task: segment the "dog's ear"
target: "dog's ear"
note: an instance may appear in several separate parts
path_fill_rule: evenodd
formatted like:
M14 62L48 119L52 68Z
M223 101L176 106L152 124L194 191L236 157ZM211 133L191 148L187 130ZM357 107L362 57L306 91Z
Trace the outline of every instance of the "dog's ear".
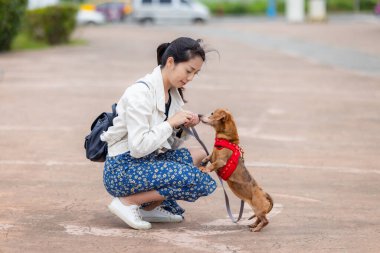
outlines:
M219 121L220 119L220 121L225 122L229 120L230 120L230 114L225 111L219 111L218 113L214 113L213 115L214 119Z
M223 119L225 115L224 112L215 112L213 113L212 114L212 118L217 121L218 121Z
M223 112L224 116L222 120L224 121L222 122L227 122L231 120L231 114L226 110L227 111Z

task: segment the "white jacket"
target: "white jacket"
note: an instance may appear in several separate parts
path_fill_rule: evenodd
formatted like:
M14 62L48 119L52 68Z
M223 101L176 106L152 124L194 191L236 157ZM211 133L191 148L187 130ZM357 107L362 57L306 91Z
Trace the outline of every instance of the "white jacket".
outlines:
M138 158L145 156L157 150L174 148L174 139L175 133L169 123L165 119L165 98L163 81L160 66L154 69L152 73L139 80L147 84L137 82L127 88L117 105L116 110L118 115L113 121L113 126L101 135L101 140L107 142L108 146L108 156L115 156L130 151L131 156ZM177 89L174 88L170 90L171 98L171 103L169 111L169 117L180 110L184 103Z

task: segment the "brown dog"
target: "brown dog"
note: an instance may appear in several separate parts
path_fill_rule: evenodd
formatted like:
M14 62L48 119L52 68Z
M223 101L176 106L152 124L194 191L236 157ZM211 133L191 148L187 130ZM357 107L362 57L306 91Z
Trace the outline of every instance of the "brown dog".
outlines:
M243 157L242 156L236 161L237 166L229 178L226 180L230 188L235 195L250 205L254 212L254 214L250 219L256 216L257 220L249 226L251 231L258 232L269 223L265 215L270 212L273 206L273 201L269 194L263 191L258 185L245 166ZM201 117L201 121L206 124L210 125L216 130L216 139L223 139L229 141L234 146L238 147L239 142L239 138L236 125L230 112L223 109L216 109L209 117L203 116ZM236 156L236 152L234 152L228 148L214 147L212 154L205 158L202 162L206 163L210 161L212 163L205 167L201 167L201 170L205 172L217 171L219 175L219 170L227 164L227 168L229 166L227 162L231 156Z

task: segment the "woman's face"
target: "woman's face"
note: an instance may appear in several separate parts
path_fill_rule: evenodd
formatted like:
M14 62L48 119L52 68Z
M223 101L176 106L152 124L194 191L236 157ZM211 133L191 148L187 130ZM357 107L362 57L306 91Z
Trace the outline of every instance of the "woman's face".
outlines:
M196 74L200 71L203 64L203 59L199 56L195 56L195 57L185 62L177 63L179 64L174 64L174 62L173 58L169 57L167 64L167 67L169 67L169 73L168 78L170 83L172 87L176 88L180 88L185 86L188 82L192 80Z

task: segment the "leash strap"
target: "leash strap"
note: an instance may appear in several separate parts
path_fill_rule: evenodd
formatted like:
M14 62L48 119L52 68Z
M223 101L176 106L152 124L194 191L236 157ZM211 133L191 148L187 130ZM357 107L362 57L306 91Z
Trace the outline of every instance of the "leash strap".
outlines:
M237 223L241 218L244 210L244 202L242 199L241 202L240 209L238 218L236 219L234 218L232 213L231 210L228 196L224 186L223 180L218 176L220 182L222 186L224 193L226 206L227 212L230 218L233 223ZM197 132L194 127L191 127L191 130L181 125L180 128L187 133L194 137L198 141L205 151L208 156L209 154L209 153L205 145L201 139L200 138ZM204 166L207 164L202 164L200 165Z

